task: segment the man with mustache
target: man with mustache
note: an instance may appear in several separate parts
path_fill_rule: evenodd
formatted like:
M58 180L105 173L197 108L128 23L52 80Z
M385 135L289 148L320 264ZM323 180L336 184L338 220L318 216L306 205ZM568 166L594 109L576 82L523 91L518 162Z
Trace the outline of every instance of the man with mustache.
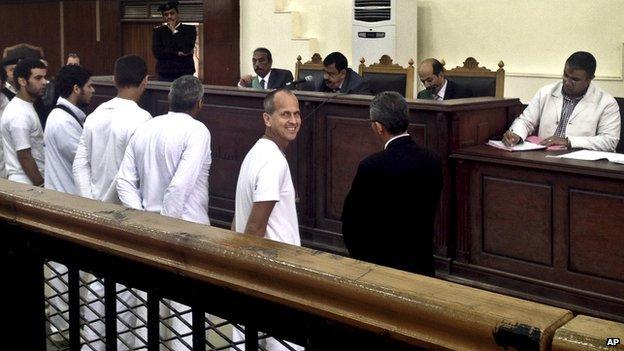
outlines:
M322 92L330 92L346 94L372 94L367 82L348 66L347 58L341 52L332 52L323 60L324 72L323 81L315 81L315 90Z
M293 76L291 71L277 68L272 68L272 54L268 49L260 47L254 50L252 60L253 68L257 76L246 75L242 76L238 84L239 87L249 87L257 89L277 89L282 88L289 82L293 81Z
M29 59L23 59L17 64L13 73L15 82L19 88L17 94L9 103L4 111L0 125L0 131L2 135L5 157L6 170L9 180L39 186L44 186L44 155L43 128L33 104L37 99L44 95L48 82L46 78L47 71L46 66L41 60Z
M425 99L441 101L446 100L472 97L473 95L471 91L464 87L452 81L446 80L444 73L444 66L436 59L430 58L422 61L419 66L418 71L419 78L426 89L418 92L417 99Z

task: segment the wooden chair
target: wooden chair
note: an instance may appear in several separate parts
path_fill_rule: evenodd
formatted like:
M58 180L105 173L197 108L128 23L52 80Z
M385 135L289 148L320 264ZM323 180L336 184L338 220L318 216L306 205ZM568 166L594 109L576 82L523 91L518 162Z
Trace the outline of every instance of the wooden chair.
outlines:
M504 97L504 82L505 74L503 61L499 61L498 65L499 69L495 72L483 67L478 67L479 64L474 57L469 57L463 62L463 66L457 66L456 68L445 70L445 77L449 80L451 80L468 88L472 91L475 97L486 96ZM444 60L440 60L442 64L445 64Z
M4 58L10 55L22 58L31 58L40 59L45 57L43 49L40 47L34 46L30 44L26 43L21 43L5 48L2 57Z
M306 82L298 84L297 89L302 90L314 91L314 82L316 81L323 80L324 71L323 60L319 53L314 53L310 60L304 63L301 62L302 59L300 55L297 56L297 60L295 68L295 80L301 79L309 75L313 76L314 81L310 82Z
M360 58L359 73L368 84L374 94L384 91L395 91L407 98L413 98L414 72L415 70L413 66L414 62L411 58L408 62L408 67L404 68L398 64L393 64L393 60L387 55L382 55L378 63L374 63L367 67L364 58Z
M616 148L616 152L619 153L624 153L624 128L621 128L620 135L620 139L618 144ZM615 97L616 100L619 106L620 111L621 121L624 120L624 97Z

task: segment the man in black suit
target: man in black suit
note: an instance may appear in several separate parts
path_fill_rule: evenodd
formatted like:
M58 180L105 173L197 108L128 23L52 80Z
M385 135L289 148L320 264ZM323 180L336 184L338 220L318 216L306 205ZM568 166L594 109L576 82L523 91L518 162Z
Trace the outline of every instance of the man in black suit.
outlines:
M368 157L360 163L350 191L345 199L342 217L342 233L347 248L352 258L429 276L434 276L433 246L434 220L441 192L442 182L442 172L440 160L434 153L417 145L407 133L408 121L408 107L404 98L398 93L389 91L378 94L372 101L370 107L370 115L373 132L385 145L384 150Z
M18 89L15 87L16 85L13 78L13 73L14 69L21 57L14 56L9 54L8 56L3 59L1 65L7 76L7 78L2 88L2 92L10 101L14 98L17 93Z
M254 70L257 76L246 75L242 76L238 84L239 87L250 87L258 89L277 89L285 87L286 83L293 82L293 76L291 71L283 69L272 68L272 54L267 48L256 48L253 53L252 62Z
M315 82L315 91L326 92L337 92L345 94L372 94L367 82L364 81L356 72L349 68L347 59L341 52L333 52L326 57L323 61L324 71L324 80Z
M452 81L447 80L444 75L444 66L436 59L431 58L422 61L419 66L418 71L419 78L425 87L425 89L417 93L417 99L444 100L455 99L472 97L473 95L470 90Z
M162 14L165 24L157 27L153 30L152 46L152 50L155 57L157 59L156 70L158 74L158 79L164 81L172 81L184 75L192 75L195 71L195 67L193 56L196 38L196 30L194 26L181 24L178 9L178 1L170 1L162 5L157 9Z

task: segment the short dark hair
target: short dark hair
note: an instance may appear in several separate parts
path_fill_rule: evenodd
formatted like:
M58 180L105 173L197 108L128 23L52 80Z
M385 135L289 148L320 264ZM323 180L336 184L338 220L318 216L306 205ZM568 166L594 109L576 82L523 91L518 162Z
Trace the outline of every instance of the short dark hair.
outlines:
M170 110L174 112L186 112L191 111L196 104L203 98L204 90L202 83L198 78L191 75L184 75L173 81L168 95L170 106Z
M269 63L272 63L272 55L270 51L267 48L261 47L254 49L254 53L258 52L263 53L267 55L267 60L268 58Z
M409 123L408 116L408 105L405 99L399 93L392 91L387 91L377 94L371 102L369 111L371 120L381 123L390 134L397 135L406 131Z
M147 75L147 67L145 61L140 57L136 55L128 55L120 57L116 60L114 68L114 79L116 84L120 87L138 87Z
M71 52L67 54L67 58L76 58L80 59L80 58L79 54L74 52Z
M263 101L263 104L264 112L268 114L273 114L275 111L275 97L277 94L282 92L294 96L294 94L291 90L285 89L278 89L272 91L267 94Z
M28 81L32 73L32 69L47 69L47 66L39 59L32 59L28 58L19 61L15 67L13 74L14 76L14 81L19 88L19 78L23 78Z
M574 69L579 69L583 70L587 73L589 77L594 77L597 64L595 57L591 53L583 51L579 51L574 53L566 60L566 64L569 68Z
M433 72L436 76L443 72L444 72L444 67L440 61L434 58L431 59L431 63L433 70Z
M56 79L56 86L59 93L61 97L65 98L69 97L72 93L74 85L78 85L81 89L88 82L92 74L90 71L80 66L74 65L66 65L60 69Z
M328 66L332 64L335 64L336 69L340 72L348 67L348 63L347 59L342 53L338 52L332 52L323 60L323 64L324 66Z

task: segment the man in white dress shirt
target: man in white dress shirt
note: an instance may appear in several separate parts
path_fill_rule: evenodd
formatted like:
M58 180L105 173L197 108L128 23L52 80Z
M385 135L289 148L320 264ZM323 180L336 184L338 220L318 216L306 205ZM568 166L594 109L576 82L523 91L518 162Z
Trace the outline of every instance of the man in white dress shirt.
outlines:
M117 187L120 200L126 206L135 209L159 213L163 215L209 225L208 210L208 179L211 162L210 134L205 125L195 119L201 110L204 89L199 79L189 74L176 79L172 84L169 96L170 109L168 114L156 117L137 128L127 148L118 174ZM189 331L182 321L176 318L169 319L171 328L181 334ZM173 350L186 350L179 340L173 339L168 346ZM189 307L173 301L168 302L177 311L188 311ZM193 323L190 313L183 313L183 317L189 325ZM187 344L192 345L192 337L183 338Z
M210 134L205 125L195 119L201 110L204 90L200 81L190 74L177 79L172 83L169 95L170 110L168 114L157 117L145 123L137 129L128 146L118 174L117 188L120 200L125 206L136 209L160 213L164 215L204 224L209 224L208 212L208 176L211 163Z
M86 116L82 109L90 103L94 90L91 79L91 73L84 68L76 65L69 65L61 68L57 77L57 84L60 96L57 101L57 106L53 109L48 117L44 133L45 153L45 188L59 191L75 195L79 195L74 182L72 167Z
M114 78L118 93L116 97L100 105L86 120L73 165L73 174L76 185L81 196L106 202L119 202L116 190L115 178L124 155L126 147L136 128L151 118L150 113L141 108L137 103L144 92L147 84L147 69L145 61L138 56L128 55L120 58L115 63Z
M119 202L115 179L127 145L136 128L152 117L148 112L139 107L137 103L144 92L147 84L147 69L145 61L137 55L127 55L116 60L114 71L114 79L118 92L116 97L102 104L87 117L73 163L73 174L77 190L81 196L106 202ZM85 317L88 322L84 329L85 339L89 341L89 346L83 346L85 350L102 350L106 347L99 335L104 335L104 326L96 314L104 315L104 305L96 301L104 296L104 286L97 280L91 284L86 298L91 307L85 310ZM140 347L131 333L119 333L120 328L125 329L118 320L118 349L128 348L124 345ZM136 306L136 300L132 294L127 291L117 296L118 300L123 300L127 306ZM132 327L136 326L136 317L130 312L118 317L125 319L125 325ZM126 310L124 303L117 301L117 309ZM123 343L119 339L124 339Z
M17 64L13 73L15 82L19 85L19 90L16 96L9 103L5 109L0 126L3 141L6 170L9 180L43 187L44 179L44 155L43 130L40 121L33 104L36 99L44 95L48 82L46 78L47 70L45 65L42 61L33 59L23 59Z
M295 192L288 163L284 154L286 148L296 137L301 126L301 119L298 99L290 90L275 90L266 95L264 106L263 120L266 128L264 136L258 140L245 157L242 163L237 183L235 205L235 217L231 228L237 232L261 237L294 245L300 246L299 226L295 202ZM289 349L273 338L259 340L265 349L272 351ZM244 340L244 335L235 328L232 338L236 341ZM289 342L290 347L299 350L304 348Z

